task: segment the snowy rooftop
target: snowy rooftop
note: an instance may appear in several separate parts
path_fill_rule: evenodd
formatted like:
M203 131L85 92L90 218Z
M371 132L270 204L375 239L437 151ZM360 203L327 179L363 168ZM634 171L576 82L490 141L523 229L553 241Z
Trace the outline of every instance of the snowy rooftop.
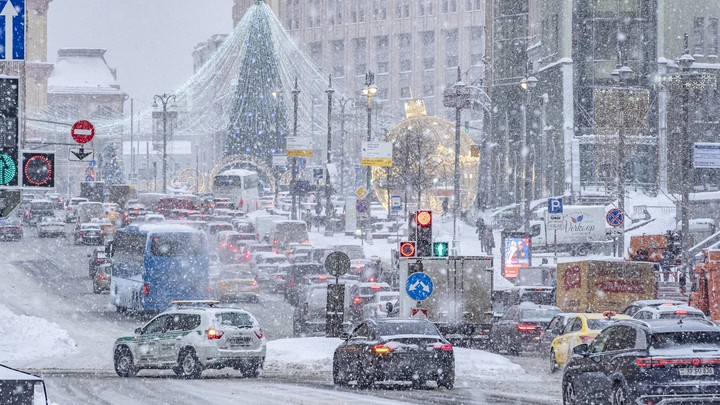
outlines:
M105 49L88 49L64 48L58 50L58 59L48 80L48 93L55 93L72 94L76 93L85 94L122 94L113 70L107 64L104 58Z

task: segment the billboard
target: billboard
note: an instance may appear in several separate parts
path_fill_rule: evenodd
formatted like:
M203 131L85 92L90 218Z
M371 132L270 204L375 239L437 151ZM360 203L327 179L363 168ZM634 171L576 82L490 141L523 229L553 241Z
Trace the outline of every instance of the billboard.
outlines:
M503 277L510 278L514 278L518 277L519 267L529 267L531 264L531 235L527 233L520 233L514 232L512 233L503 233L501 247L502 261L501 265Z

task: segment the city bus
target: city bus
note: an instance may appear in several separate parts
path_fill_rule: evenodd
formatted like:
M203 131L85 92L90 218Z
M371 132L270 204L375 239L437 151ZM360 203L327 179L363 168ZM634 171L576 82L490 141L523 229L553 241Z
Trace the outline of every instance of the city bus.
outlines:
M213 194L215 198L227 198L234 204L236 209L247 213L257 210L259 205L259 178L257 172L241 169L231 169L218 174L214 177L213 190Z
M119 312L154 313L166 309L173 300L201 300L207 298L209 286L209 254L206 233L185 225L160 223L152 224L131 225L117 231L112 242L107 245L106 250L113 259L110 290L111 302Z

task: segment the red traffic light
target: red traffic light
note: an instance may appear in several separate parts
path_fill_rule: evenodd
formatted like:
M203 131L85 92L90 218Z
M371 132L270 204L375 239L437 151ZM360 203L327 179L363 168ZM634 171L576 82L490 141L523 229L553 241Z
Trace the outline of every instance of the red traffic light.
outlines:
M401 257L414 257L416 252L416 247L415 242L405 241L407 242L401 242L400 245L400 253Z
M420 226L424 227L431 226L432 224L432 212L430 211L417 211L416 218L417 224Z

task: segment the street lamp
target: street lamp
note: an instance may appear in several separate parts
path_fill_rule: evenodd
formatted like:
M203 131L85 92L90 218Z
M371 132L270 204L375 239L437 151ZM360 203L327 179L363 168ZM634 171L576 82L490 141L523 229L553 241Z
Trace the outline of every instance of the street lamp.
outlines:
M523 228L525 232L530 232L530 196L531 180L528 174L529 168L529 161L528 157L529 153L528 142L527 113L527 109L531 102L531 97L532 89L536 87L538 79L530 75L529 60L526 69L526 76L520 81L519 86L525 93L525 97L521 106L522 112L522 134L521 157L521 176L523 180L523 186L521 192L523 207Z
M365 85L360 92L367 97L367 140L369 143L372 139L371 115L372 113L372 100L378 89L374 82L374 75L372 72L368 71L365 76ZM368 165L366 175L366 188L368 193L370 193L371 185L371 171L372 167ZM371 239L371 225L370 212L368 212L367 229L367 236L369 242Z
M626 165L625 150L626 141L625 136L625 111L620 105L621 96L619 89L624 87L626 81L632 77L633 73L632 69L624 64L619 48L617 51L617 63L616 67L611 73L613 80L618 84L617 99L617 113L623 118L618 126L618 185L617 190L618 208L625 216L625 190L627 167ZM625 249L624 246L624 225L623 223L618 241L618 256L623 258Z
M331 141L332 127L331 123L332 111L332 96L335 91L332 87L332 79L330 75L328 88L326 91L328 99L328 114L327 123L328 127L327 138L327 154L326 177L326 182L325 186L326 190L325 224L325 229L324 236L333 236L332 228L330 227L331 209L331 189L330 178L331 150Z
M297 162L297 157L293 156L291 166L291 177L290 188L292 199L292 205L291 220L297 220L297 205L295 184L296 180ZM300 93L297 77L295 77L295 85L292 91L293 97L293 137L297 137L298 111L298 97Z
M176 107L175 103L176 99L175 95L171 94L164 94L162 95L155 95L153 99L153 108L158 108L158 101L162 106L162 112L157 111L153 112L153 118L161 118L163 123L163 189L162 187L163 193L167 193L167 127L168 117L173 118L177 117L177 111L168 111L168 104L172 102L171 107L174 108Z
M691 270L689 266L691 258L689 252L690 247L689 228L689 207L690 171L692 163L692 153L693 145L689 138L690 112L689 104L692 90L716 86L716 76L712 74L706 74L690 71L695 59L689 54L688 35L684 33L684 53L676 61L679 68L679 73L667 75L661 79L661 83L668 87L682 90L682 112L683 118L681 140L681 182L680 187L682 192L681 201L681 233L682 271L689 280Z
M281 90L273 90L271 93L276 102L275 107L275 125L276 139L280 140L281 139L279 118L280 112L281 94ZM273 164L272 171L275 183L275 198L276 204L278 204L277 200L279 191L279 181L278 176L277 169Z

